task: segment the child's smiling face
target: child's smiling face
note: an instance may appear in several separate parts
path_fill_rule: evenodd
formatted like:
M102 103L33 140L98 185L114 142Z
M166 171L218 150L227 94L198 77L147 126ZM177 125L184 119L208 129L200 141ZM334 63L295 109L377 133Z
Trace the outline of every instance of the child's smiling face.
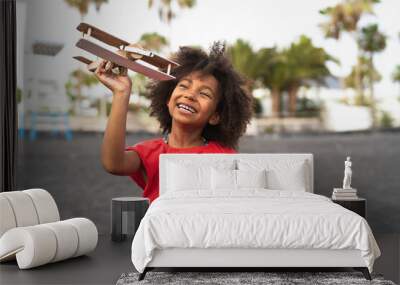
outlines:
M215 125L219 123L219 116L216 111L219 100L219 85L217 79L212 75L203 75L198 70L183 77L178 83L173 91L167 104L173 121L176 121L183 124L187 124L204 127L208 123Z

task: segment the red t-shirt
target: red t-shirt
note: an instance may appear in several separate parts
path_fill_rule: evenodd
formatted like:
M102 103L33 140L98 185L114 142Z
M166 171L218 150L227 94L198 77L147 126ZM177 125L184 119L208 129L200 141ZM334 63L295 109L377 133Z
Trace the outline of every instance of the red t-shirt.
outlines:
M149 197L150 203L159 196L159 155L163 153L237 153L237 151L232 148L224 147L217 142L212 140L206 145L187 148L175 148L170 146L164 142L163 138L157 138L140 142L132 146L127 146L124 150L134 150L138 153L147 176L147 184L140 169L129 175L133 181L144 190L143 193L143 197Z

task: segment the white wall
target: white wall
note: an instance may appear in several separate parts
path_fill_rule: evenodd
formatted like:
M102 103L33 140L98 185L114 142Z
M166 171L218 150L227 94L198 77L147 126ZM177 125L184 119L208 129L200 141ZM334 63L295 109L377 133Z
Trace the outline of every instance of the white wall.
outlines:
M330 131L349 131L369 129L372 125L372 121L370 109L368 107L350 106L343 104L330 101L325 101L322 116L325 128Z

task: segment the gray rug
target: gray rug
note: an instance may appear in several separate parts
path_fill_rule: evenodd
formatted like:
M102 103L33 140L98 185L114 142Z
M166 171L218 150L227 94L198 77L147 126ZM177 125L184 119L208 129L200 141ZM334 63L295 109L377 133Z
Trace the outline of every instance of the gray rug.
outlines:
M151 271L146 274L145 279L138 281L139 273L123 273L115 285L117 285L152 284L162 285L165 284L180 285L193 284L211 284L215 285L220 284L226 285L241 284L265 284L272 285L313 284L344 285L363 284L396 285L392 281L384 280L383 275L372 274L373 281L366 280L361 272L163 272Z

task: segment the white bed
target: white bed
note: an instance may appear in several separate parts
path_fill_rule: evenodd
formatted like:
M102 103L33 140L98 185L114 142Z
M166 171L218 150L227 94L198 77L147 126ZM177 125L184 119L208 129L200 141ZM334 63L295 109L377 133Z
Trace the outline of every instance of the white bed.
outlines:
M370 279L374 261L380 254L379 248L365 219L322 196L313 194L313 154L161 154L160 159L160 197L153 202L141 222L132 243L132 261L135 267L141 273L139 280L143 279L147 271L157 267L350 267L362 270L366 278Z

